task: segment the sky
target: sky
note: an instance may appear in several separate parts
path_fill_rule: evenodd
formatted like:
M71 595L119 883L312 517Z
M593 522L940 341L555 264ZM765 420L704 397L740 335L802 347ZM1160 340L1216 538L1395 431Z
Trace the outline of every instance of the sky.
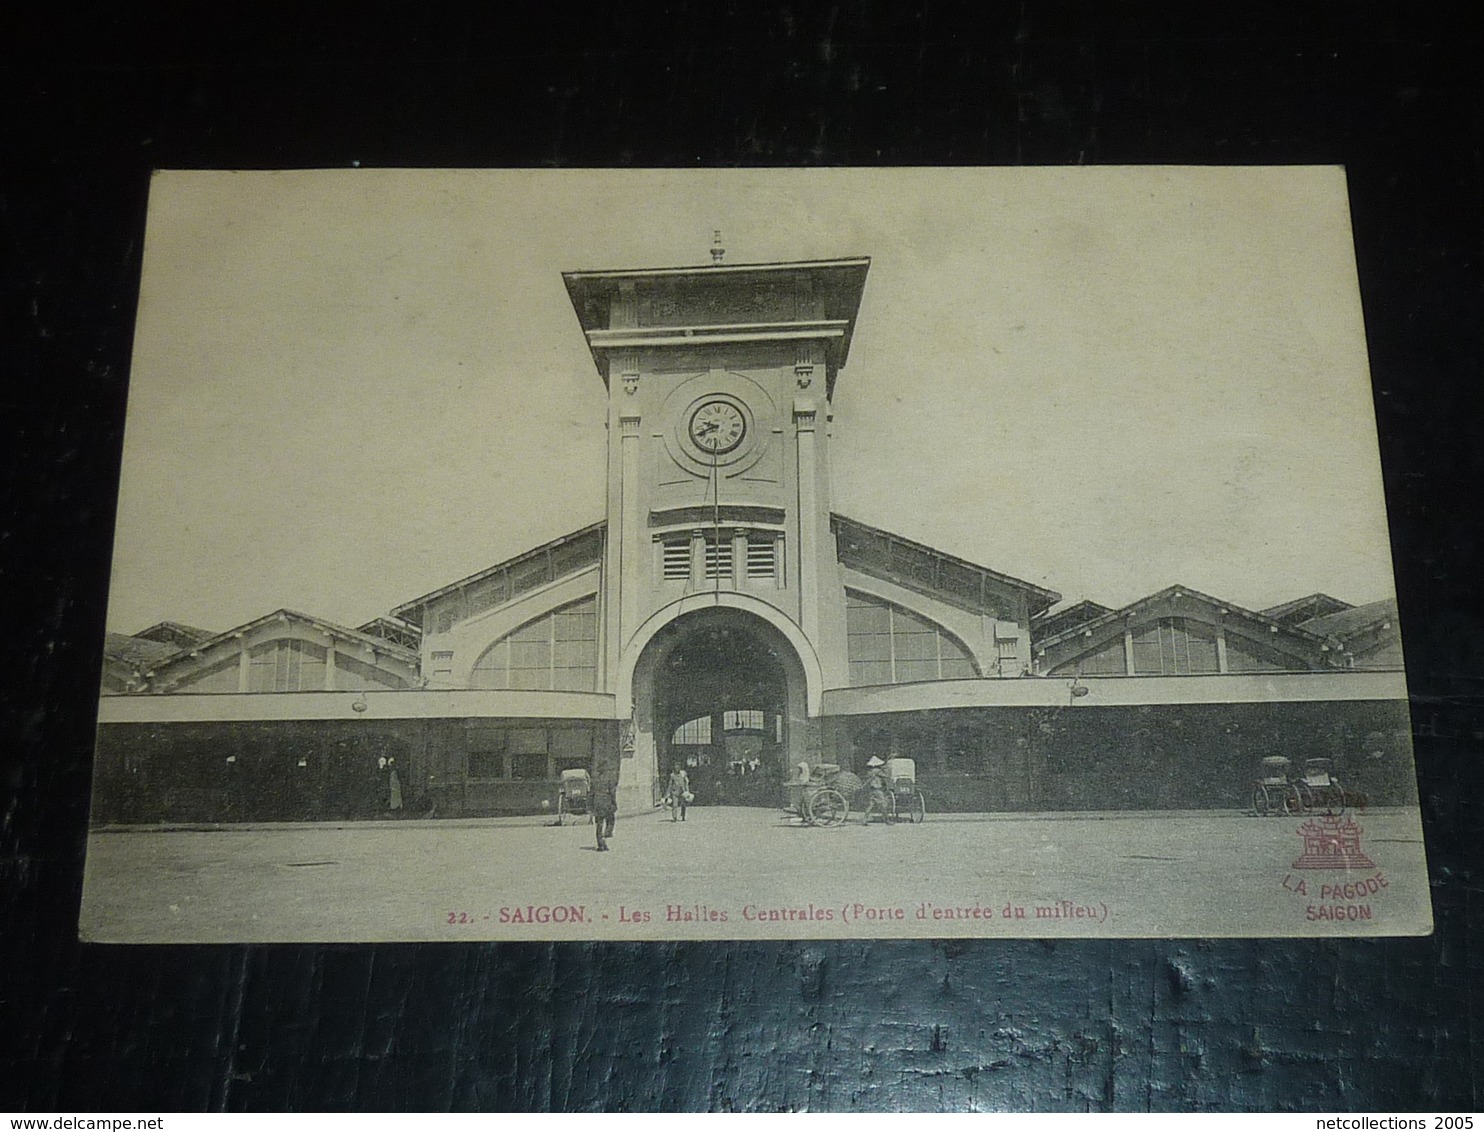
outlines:
M868 255L872 261L849 360L836 385L831 455L833 510L1078 599L1119 606L1176 582L1252 609L1321 591L1357 604L1393 595L1372 401L1343 172L1336 168L1074 168L926 170L347 170L157 173L152 184L124 448L108 627L130 633L167 618L220 632L285 606L350 626L604 516L605 393L561 281L561 271L703 264L719 228L729 264Z

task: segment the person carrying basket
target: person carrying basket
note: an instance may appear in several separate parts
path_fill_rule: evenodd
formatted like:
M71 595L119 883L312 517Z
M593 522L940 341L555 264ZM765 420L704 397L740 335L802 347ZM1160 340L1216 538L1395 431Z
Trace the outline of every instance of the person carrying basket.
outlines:
M693 800L687 772L678 764L671 772L667 786L666 801L670 808L672 821L685 821L688 804Z

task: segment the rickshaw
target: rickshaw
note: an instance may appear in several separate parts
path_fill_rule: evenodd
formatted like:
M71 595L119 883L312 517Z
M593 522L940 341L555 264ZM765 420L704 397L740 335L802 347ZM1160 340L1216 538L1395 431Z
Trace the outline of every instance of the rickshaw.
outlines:
M1301 800L1302 807L1306 812L1318 808L1330 813L1341 814L1345 809L1345 791L1334 773L1334 764L1331 758L1310 758L1305 760L1302 774L1294 783Z
M812 766L806 763L799 763L797 777L786 784L787 798L785 812L800 818L805 825L837 826L845 822L850 807L847 793L841 789L843 775L839 764L822 763ZM853 794L858 785L848 792Z
M885 770L888 786L889 810L890 821L904 820L912 824L921 824L925 819L926 810L925 797L917 787L915 761L909 758L893 757L886 761Z
M568 769L561 772L561 784L558 797L558 825L563 824L566 816L586 816L590 822L593 818L591 804L591 779L588 769Z
M1298 813L1305 809L1300 791L1290 779L1291 761L1279 755L1261 758L1257 777L1253 785L1252 796L1252 807L1257 815L1262 816L1269 814Z

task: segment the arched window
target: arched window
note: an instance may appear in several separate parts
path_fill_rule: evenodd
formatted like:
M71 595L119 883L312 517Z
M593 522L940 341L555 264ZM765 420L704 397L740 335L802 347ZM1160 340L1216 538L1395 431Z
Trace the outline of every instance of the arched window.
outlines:
M495 642L477 661L470 675L469 687L483 689L593 691L596 686L597 658L597 603L595 597L588 597L563 607L525 624Z
M688 721L677 728L673 734L671 741L673 745L692 746L709 746L712 741L712 720L710 716L702 716Z
M847 656L851 686L905 683L975 677L979 674L966 648L941 627L896 605L852 591L846 591Z

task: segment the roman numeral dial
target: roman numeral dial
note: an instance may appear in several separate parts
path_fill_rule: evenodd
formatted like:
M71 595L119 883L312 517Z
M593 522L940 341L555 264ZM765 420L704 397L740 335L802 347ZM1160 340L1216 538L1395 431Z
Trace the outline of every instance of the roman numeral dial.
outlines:
M747 429L746 421L740 409L727 401L713 400L701 404L691 416L688 432L693 445L709 455L717 455L733 451L742 441Z

